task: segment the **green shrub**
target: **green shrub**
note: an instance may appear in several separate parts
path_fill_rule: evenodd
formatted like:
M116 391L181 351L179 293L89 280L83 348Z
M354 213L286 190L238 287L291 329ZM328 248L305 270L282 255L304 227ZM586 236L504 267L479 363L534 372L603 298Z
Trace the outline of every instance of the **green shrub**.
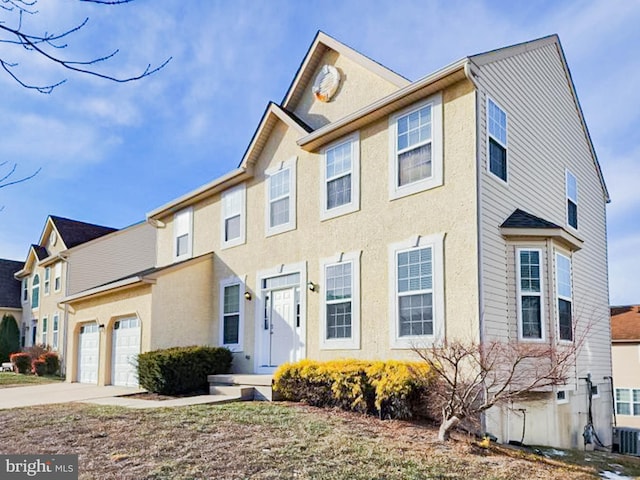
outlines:
M44 376L46 372L46 362L41 359L37 359L32 361L31 365L32 371L32 373L38 376Z
M60 360L58 354L54 352L46 352L39 357L39 360L42 360L45 364L45 375L54 375L58 373L60 366Z
M14 371L21 374L26 374L30 372L31 366L31 359L28 353L15 353L10 356L10 360L14 367Z
M425 410L423 405L424 393L428 385L428 368L426 364L413 362L341 360L326 362L305 360L281 366L274 375L274 389L281 394L284 399L294 401L303 401L315 406L330 407L337 407L347 410L378 415L382 418L408 418L414 416L421 416Z
M141 387L151 392L167 395L171 395L194 392L200 390L206 390L208 386L207 376L213 374L229 373L233 356L229 349L218 347L192 346L190 347L179 347L143 353L138 356L138 378Z
M0 322L0 362L8 362L12 353L20 352L20 333L18 325L14 317L10 314L5 314Z

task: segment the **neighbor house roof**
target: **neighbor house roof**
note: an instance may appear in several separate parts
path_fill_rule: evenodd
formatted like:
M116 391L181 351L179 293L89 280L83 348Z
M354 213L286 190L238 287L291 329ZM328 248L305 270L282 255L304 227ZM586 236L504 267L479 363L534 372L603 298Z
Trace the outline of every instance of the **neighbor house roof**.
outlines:
M23 262L4 259L0 259L0 307L11 308L21 308L21 281L14 279L14 274L22 268Z
M109 227L82 222L52 215L50 217L65 245L68 249L78 245L116 231L117 229Z
M611 307L611 318L612 342L636 342L640 343L640 305L633 305L631 306L617 306Z

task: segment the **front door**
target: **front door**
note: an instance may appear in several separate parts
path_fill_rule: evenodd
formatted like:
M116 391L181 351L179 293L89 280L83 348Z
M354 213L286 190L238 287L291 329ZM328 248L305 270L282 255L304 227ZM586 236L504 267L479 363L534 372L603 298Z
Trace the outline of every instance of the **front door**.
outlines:
M270 327L269 366L277 366L295 360L296 343L296 315L295 292L294 288L271 291Z

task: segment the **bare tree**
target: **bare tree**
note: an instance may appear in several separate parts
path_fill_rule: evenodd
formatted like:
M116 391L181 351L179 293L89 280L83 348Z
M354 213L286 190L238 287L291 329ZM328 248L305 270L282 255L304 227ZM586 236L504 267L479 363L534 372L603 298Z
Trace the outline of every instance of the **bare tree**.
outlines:
M59 65L64 69L75 72L89 75L120 83L134 81L148 76L163 68L171 59L170 57L157 67L152 67L150 63L142 72L127 77L117 77L101 72L96 69L98 65L113 58L118 53L117 49L109 53L86 60L70 59L63 56L64 49L68 46L67 42L76 33L87 25L89 18L59 33L37 32L30 31L26 24L26 18L38 14L37 6L38 0L0 0L0 44L18 49L23 49L33 55ZM24 88L36 90L41 93L50 93L57 87L66 82L66 78L50 84L36 85L26 82L18 72L19 64L7 58L11 49L6 48L0 51L0 65L5 72ZM111 6L129 3L134 0L78 0L82 2Z
M435 377L435 383L432 394L437 405L441 410L442 418L438 437L440 441L448 440L451 430L464 420L477 420L481 413L495 406L523 399L538 392L547 391L552 387L566 383L575 365L576 353L582 343L577 341L569 345L542 344L513 341L491 341L482 343L454 340L427 349L414 348L415 352L428 364Z

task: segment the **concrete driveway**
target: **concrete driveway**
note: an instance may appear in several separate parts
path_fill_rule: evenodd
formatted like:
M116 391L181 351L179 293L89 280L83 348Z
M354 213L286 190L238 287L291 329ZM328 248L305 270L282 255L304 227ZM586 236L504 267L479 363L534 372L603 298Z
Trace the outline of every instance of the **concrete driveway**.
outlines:
M144 391L136 388L111 386L100 386L85 384L61 382L48 384L19 387L0 388L0 409L6 409L38 405L74 402L80 402L97 399L107 398L138 393Z

